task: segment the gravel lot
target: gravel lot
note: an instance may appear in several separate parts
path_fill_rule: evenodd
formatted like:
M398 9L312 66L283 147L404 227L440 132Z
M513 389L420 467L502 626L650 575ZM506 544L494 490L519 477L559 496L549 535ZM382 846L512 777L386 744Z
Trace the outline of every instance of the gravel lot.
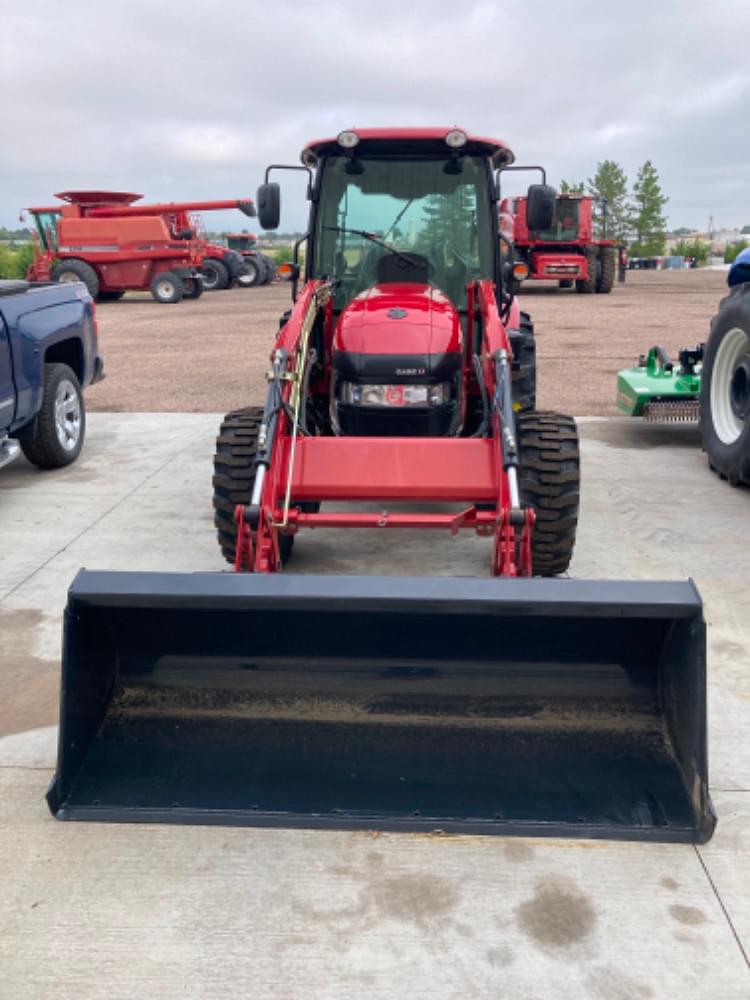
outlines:
M118 303L101 304L98 312L107 379L88 392L89 409L109 411L170 411L215 412L264 401L267 359L280 316L290 305L290 287L278 285L205 294L200 300L172 306L159 305L143 294L130 294ZM539 386L538 406L581 415L615 415L615 372L653 344L662 343L671 353L705 339L711 318L726 287L723 271L673 271L669 272L629 272L625 285L617 285L610 295L581 295L544 284L528 287L520 299L534 319L538 338Z

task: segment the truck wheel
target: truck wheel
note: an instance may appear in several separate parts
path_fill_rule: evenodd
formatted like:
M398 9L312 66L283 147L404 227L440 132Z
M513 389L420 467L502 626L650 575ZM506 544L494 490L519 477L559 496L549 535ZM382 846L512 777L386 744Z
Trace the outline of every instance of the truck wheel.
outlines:
M518 415L517 426L520 466L519 485L522 503L536 510L536 521L532 536L532 567L534 576L552 576L565 572L568 568L573 554L578 516L580 487L579 443L576 425L572 417L551 412L527 412Z
M617 267L617 258L615 248L611 247L604 247L600 249L598 276L596 287L596 292L605 294L611 292L615 282Z
M83 445L86 421L83 397L79 381L73 370L63 363L50 363L44 365L42 405L35 418L18 433L17 437L26 458L33 464L44 469L61 468L73 462L78 456Z
M711 468L722 478L727 480L733 485L750 484L750 282L736 287L722 301L717 315L712 322L710 335L705 348L701 378L700 421L703 444Z
M516 411L524 412L535 409L536 401L536 358L534 328L529 313L521 312L521 320L519 332L510 334L510 341L513 354L512 371L513 406Z
M577 279L575 283L577 293L594 293L596 290L600 265L598 253L596 247L588 247L586 251L587 269L588 274L587 278L582 280Z
M170 270L158 272L152 279L150 286L150 290L153 297L157 302L164 304L176 303L182 300L184 294L183 279Z
M257 439L264 412L263 407L250 407L230 412L224 417L217 439L214 460L213 493L214 522L222 555L228 563L234 564L236 544L236 529L234 514L237 504L249 504L255 473L254 462L257 446ZM294 535L280 535L279 541L282 566L289 560L294 543Z
M85 284L92 298L96 299L99 293L99 278L94 268L82 260L72 259L60 261L51 269L51 280L57 282L69 282L80 281Z
M119 301L125 294L125 290L108 290L106 291L99 291L96 297L97 302Z
M204 292L203 282L201 279L196 277L183 279L183 298L186 300L192 300L200 298Z
M203 278L203 286L205 291L225 290L230 284L229 271L222 261L215 258L208 258L203 261L201 267Z

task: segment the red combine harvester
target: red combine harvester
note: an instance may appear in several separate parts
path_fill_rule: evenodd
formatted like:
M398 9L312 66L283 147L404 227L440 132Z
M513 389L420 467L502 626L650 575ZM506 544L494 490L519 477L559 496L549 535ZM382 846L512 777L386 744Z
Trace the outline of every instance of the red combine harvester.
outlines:
M36 254L28 273L29 280L83 281L94 298L103 301L119 299L128 290L150 290L157 302L170 303L201 296L204 286L201 270L211 248L197 236L195 225L188 219L188 212L200 210L239 209L249 215L255 214L252 202L239 200L134 205L142 196L133 192L65 192L55 195L66 204L30 208L36 224ZM229 252L224 248L217 248L223 254Z
M514 380L515 346L533 331L514 298L513 248L498 228L498 169L514 161L507 145L454 128L350 130L309 144L301 154L311 202L304 282L292 267L293 306L283 318L271 352L266 404L228 413L217 438L213 502L221 552L239 573L80 573L71 587L66 615L58 767L47 801L59 818L595 836L705 842L715 825L707 786L705 636L700 597L692 584L540 579L566 571L573 551L579 500L579 442L573 418L535 410ZM492 580L280 574L294 543L312 529L440 530L449 538L468 530L486 538ZM552 225L554 190L534 184L527 194L527 218L535 231ZM262 228L280 225L280 187L269 179L270 166L257 196Z
M614 240L594 239L594 198L575 192L556 194L554 215L550 226L543 229L535 228L529 224L526 197L504 198L500 204L501 230L511 229L516 252L529 269L528 280L558 281L561 288L571 288L575 284L576 291L582 293L610 293L614 285L618 263L618 245ZM543 170L536 166L522 169Z

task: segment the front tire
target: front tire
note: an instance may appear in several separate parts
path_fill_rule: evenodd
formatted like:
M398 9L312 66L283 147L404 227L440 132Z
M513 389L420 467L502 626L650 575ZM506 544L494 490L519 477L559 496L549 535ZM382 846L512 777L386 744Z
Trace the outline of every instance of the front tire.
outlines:
M578 431L573 417L551 412L530 412L518 414L517 427L520 467L519 485L522 505L533 507L536 513L536 521L532 535L532 571L535 576L555 576L568 570L573 553L578 519L580 491L580 465Z
M223 262L215 258L208 258L203 261L201 267L203 278L203 284L204 290L209 291L224 290L230 285L230 278L228 269Z
M615 247L604 247L600 249L598 274L596 286L596 292L606 294L611 292L614 286L617 269L617 257Z
M84 443L86 420L85 409L82 391L77 377L70 367L61 363L50 363L44 365L43 395L41 407L34 420L18 433L18 441L27 460L42 469L55 469L69 465L78 457Z
M99 293L100 285L98 276L93 267L84 261L76 259L62 260L52 268L50 275L53 282L69 282L80 281L85 284L92 299L96 299Z
M712 322L710 335L705 348L701 377L700 422L703 444L711 468L722 478L727 480L733 485L750 484L750 282L735 287L721 303L718 313Z
M254 461L257 450L257 442L264 411L262 407L250 407L228 413L223 420L216 442L214 461L213 492L214 523L216 527L219 546L224 559L234 565L236 545L235 507L239 504L249 504L255 475ZM279 544L282 566L289 560L294 543L294 536L279 534Z

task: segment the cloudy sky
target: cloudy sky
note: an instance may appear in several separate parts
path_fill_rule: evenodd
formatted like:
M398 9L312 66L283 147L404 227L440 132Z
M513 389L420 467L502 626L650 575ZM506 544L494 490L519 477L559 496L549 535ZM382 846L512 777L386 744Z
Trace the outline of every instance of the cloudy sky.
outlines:
M545 163L550 181L586 179L605 157L621 162L631 181L643 160L653 160L670 200L667 208L670 226L728 226L750 224L750 5L746 0L627 0L538 0L534 3L406 0L288 3L180 0L62 3L58 0L0 0L0 224L15 226L21 206L48 202L57 190L94 187L139 191L152 200L236 197L254 193L267 162L297 162L303 142L355 125L459 124L472 131L506 139L520 162ZM282 228L301 228L304 217L301 182L287 175ZM207 219L211 229L244 224L236 213Z

